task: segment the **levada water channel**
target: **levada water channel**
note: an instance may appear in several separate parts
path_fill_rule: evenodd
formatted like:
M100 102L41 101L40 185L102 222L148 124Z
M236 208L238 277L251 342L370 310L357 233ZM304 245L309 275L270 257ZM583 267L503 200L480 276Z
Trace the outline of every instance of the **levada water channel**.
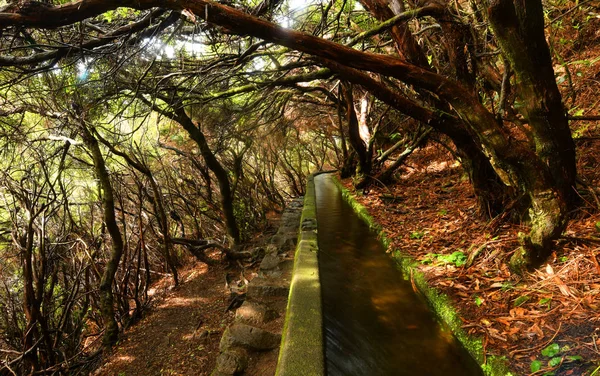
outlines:
M376 237L342 197L341 192L328 173L315 177L319 252L319 265L322 288L326 372L328 376L429 375L482 375L481 369L447 330L443 330L426 304L413 291L410 283L404 280Z

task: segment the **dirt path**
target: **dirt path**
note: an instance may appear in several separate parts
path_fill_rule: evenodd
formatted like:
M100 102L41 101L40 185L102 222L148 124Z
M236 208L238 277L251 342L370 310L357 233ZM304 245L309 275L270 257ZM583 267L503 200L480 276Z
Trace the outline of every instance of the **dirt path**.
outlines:
M182 285L168 293L144 319L125 332L119 344L94 375L132 376L137 375L209 375L214 367L220 338L224 329L233 319L233 312L226 312L229 297L224 287L226 270L223 264L209 267L204 264L199 263L185 271Z

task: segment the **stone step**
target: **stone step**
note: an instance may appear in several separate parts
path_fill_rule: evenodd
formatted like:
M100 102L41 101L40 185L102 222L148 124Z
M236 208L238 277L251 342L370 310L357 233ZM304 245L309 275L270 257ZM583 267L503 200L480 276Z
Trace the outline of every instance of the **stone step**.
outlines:
M219 349L222 352L235 347L243 347L250 350L261 351L270 350L278 347L281 340L281 335L279 334L272 333L262 329L241 323L235 323L228 328L227 328L222 336Z
M244 348L236 347L235 348L231 348L221 352L217 359L215 369L210 376L228 376L241 374L247 367L249 358L248 352Z
M239 322L247 324L258 324L258 325L266 323L280 316L275 310L268 306L254 301L246 300L240 308L236 312L235 320Z
M249 283L247 292L247 296L254 299L259 300L266 297L287 297L289 292L289 281L281 280L277 280L269 278L261 277L256 277Z

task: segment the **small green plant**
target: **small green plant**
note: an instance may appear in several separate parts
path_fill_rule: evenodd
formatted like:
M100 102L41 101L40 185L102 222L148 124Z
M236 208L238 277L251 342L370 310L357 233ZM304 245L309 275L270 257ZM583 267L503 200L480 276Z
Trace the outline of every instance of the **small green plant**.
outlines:
M554 368L564 363L574 362L583 360L582 356L576 355L562 355L571 349L568 345L561 347L557 343L553 343L542 349L540 353L544 357L549 358L548 362L547 364L548 368ZM540 371L542 368L543 364L542 360L536 359L530 363L530 369L532 373ZM550 371L551 372L545 372L542 376L547 376L554 375L554 372Z
M409 238L412 239L418 240L423 238L425 236L425 232L421 231L414 231L410 233Z
M467 256L461 251L456 251L451 254L434 254L430 253L426 255L422 262L422 263L427 264L434 262L444 264L452 264L456 266L456 267L460 267L464 266L467 260Z
M536 359L537 360L532 361L530 365L530 369L532 373L536 372L540 370L542 366L542 362L541 361Z
M475 304L479 307L483 304L484 300L479 296L476 296L475 299Z
M448 213L449 212L445 209L441 209L438 213L439 216L446 216Z
M546 357L550 357L550 358L554 357L558 354L560 353L560 347L557 343L553 343L541 350L541 354Z
M598 232L600 232L600 221L599 221L595 223L595 227Z
M440 255L438 256L438 260L444 263L449 264L453 264L457 267L459 267L464 266L467 260L467 256L461 251L456 251L449 255Z
M552 298L541 298L538 303L541 306L545 306L548 310L551 306Z

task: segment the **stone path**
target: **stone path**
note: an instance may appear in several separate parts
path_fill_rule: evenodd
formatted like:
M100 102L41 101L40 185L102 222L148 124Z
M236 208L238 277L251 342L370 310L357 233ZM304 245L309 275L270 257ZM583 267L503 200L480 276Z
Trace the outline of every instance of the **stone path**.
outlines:
M259 275L249 282L246 300L236 312L235 321L223 334L220 344L220 352L212 376L224 376L244 374L250 376L267 376L275 373L286 309L294 257L303 202L302 197L292 201L283 213L278 231L272 238L265 251L265 255L260 265Z

